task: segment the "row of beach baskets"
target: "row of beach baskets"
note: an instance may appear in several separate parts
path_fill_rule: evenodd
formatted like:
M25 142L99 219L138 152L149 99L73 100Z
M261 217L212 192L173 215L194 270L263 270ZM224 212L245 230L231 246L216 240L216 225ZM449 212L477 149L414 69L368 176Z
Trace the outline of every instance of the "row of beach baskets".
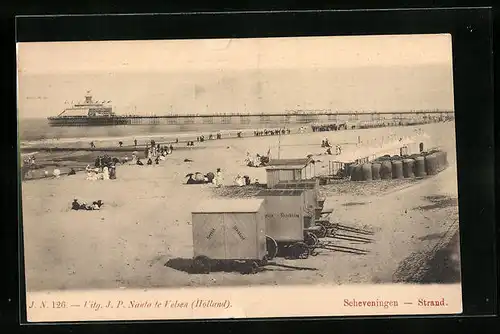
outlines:
M353 181L362 181L396 179L411 178L418 178L437 174L448 167L448 163L447 152L439 150L408 156L386 156L380 157L370 162L362 164L355 164L347 165L344 171L349 178Z
M192 213L193 247L194 251L193 268L195 273L209 273L214 265L224 263L239 264L239 271L243 273L254 273L261 267L277 256L296 259L305 259L318 253L314 250L320 247L320 239L329 237L341 230L348 234L358 232L357 229L330 222L329 216L333 210L324 210L324 201L319 197L318 180L279 181L273 188L259 191L255 197L238 199L211 199L201 203Z

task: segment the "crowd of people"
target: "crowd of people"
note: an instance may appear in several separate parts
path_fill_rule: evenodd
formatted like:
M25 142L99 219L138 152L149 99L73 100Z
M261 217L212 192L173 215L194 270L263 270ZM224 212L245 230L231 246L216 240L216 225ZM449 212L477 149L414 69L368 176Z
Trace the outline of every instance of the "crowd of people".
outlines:
M270 149L269 149L266 155L255 154L255 156L252 156L249 151L246 153L246 157L244 161L247 167L266 167L270 160Z
M211 183L215 185L217 187L221 187L223 183L223 177L222 172L220 168L217 168L217 169L215 174L211 172L208 173L204 175L200 173L200 172L187 174L186 177L188 177L186 184L202 184Z
M318 132L335 131L345 129L347 129L347 124L343 123L341 124L333 123L331 124L311 125L311 128L313 132Z
M287 129L284 128L280 129L268 129L258 130L254 131L254 136L259 136L278 135L282 135L289 134L291 133L290 129Z
M157 144L153 139L151 142L147 144L144 150L144 159L146 159L146 165L159 164L160 161L164 161L168 155L172 154L174 148L172 144L168 145L170 146ZM132 155L132 163L135 163L137 165L144 165L140 158L134 153Z
M88 164L85 169L87 175L86 179L91 181L98 180L105 180L116 179L116 164L120 162L118 158L113 158L107 155L97 157L94 164L94 168L92 168Z
M100 209L103 204L104 203L100 200L96 201L93 201L92 205L87 205L87 203L85 202L80 203L79 204L78 199L74 199L72 203L72 205L71 209L74 210L86 210L90 211L95 210L100 210Z

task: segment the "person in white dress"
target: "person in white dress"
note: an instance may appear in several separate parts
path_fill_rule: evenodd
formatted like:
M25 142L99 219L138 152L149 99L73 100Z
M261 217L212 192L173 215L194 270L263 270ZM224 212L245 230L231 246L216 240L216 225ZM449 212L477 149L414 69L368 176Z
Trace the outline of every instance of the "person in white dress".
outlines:
M216 174L213 180L213 184L217 187L221 187L223 182L223 177L220 168L217 168Z
M53 175L55 178L59 178L61 173L62 172L58 169L54 169L53 174Z
M239 173L235 179L235 185L240 186L240 187L245 185L245 180Z
M103 169L103 177L102 175L103 180L109 180L109 170L107 166L106 165Z

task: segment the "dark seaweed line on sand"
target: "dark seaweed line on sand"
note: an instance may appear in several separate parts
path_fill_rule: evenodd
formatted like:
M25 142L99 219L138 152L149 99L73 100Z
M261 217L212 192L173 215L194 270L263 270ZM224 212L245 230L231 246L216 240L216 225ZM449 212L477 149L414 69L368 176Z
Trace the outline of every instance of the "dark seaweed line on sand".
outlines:
M433 259L438 251L447 247L458 232L458 219L455 219L450 225L439 242L431 249L413 253L401 262L399 266L393 274L393 283L420 283L430 269L429 266L430 261Z

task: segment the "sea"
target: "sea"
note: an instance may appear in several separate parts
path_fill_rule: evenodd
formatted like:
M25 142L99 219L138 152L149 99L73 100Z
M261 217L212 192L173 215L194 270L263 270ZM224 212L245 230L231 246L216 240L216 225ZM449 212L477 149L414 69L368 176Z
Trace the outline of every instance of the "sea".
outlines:
M56 139L79 139L92 138L123 137L186 134L193 134L197 133L204 134L212 132L225 131L249 130L259 128L265 128L270 129L284 127L288 128L301 126L301 124L291 124L289 125L276 123L264 124L195 124L176 125L166 124L142 125L127 125L105 126L74 126L53 127L49 125L47 119L20 119L18 123L18 137L21 142L29 142Z

